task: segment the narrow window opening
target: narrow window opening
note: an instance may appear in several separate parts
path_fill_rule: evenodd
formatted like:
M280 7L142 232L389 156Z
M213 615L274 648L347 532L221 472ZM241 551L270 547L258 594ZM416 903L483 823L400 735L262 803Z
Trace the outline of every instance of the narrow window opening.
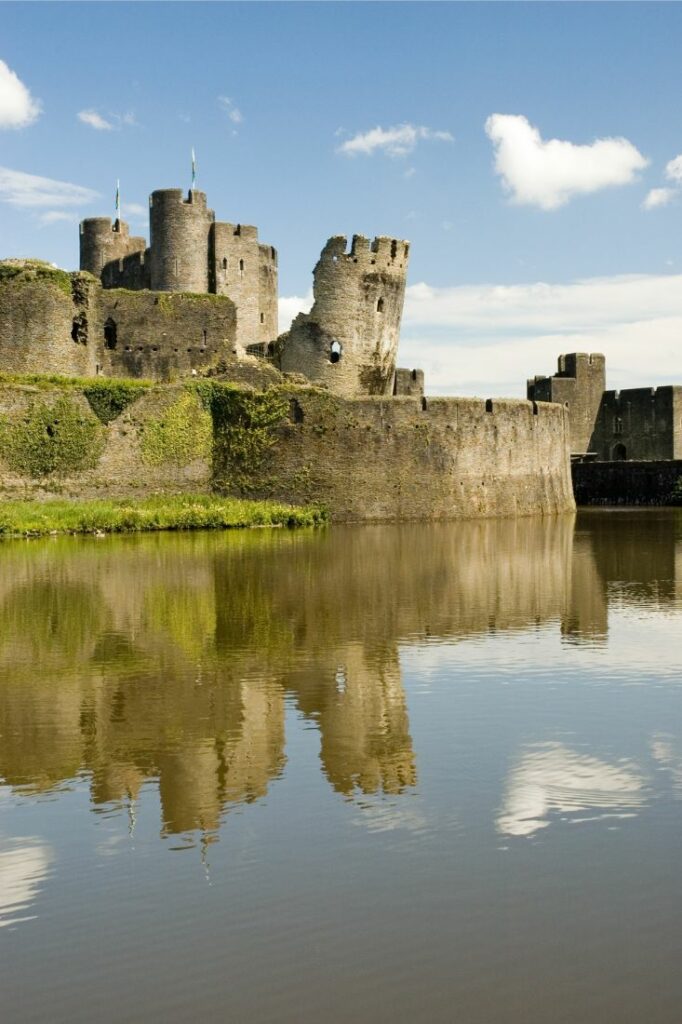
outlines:
M422 397L421 400L421 407L422 411L427 411L428 406L426 397Z
M87 340L88 328L87 319L84 313L79 313L73 320L71 334L72 340L79 344L87 345Z
M391 257L392 261L396 257L397 253L397 241L393 240L391 243Z
M304 413L299 403L296 399L291 399L290 402L289 415L291 422L298 424L304 422Z
M260 323L263 324L264 324L264 314L262 311L260 314Z
M228 268L228 264L227 257L224 257L222 261L222 268L225 273L226 273Z
M383 313L384 311L384 301L383 297L382 297L378 299L377 306L377 312L379 313Z
M117 345L117 327L116 323L112 318L108 318L104 325L104 343L106 348L110 350L116 349Z
M340 343L336 340L334 340L331 345L330 354L330 363L338 363L341 357L342 349Z
M244 266L244 260L240 258L239 263L239 270L240 278L243 278L245 264Z
M207 343L207 330L205 329L204 328L202 332L203 336L203 341L204 347Z

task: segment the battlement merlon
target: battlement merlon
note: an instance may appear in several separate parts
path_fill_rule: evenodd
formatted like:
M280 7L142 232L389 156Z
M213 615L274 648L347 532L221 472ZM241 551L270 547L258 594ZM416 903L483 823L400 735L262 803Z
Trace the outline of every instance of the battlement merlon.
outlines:
M360 271L383 272L394 272L401 276L406 274L409 257L410 243L403 239L398 239L388 236L378 236L371 240L365 236L357 234L352 237L350 249L349 250L347 236L341 235L332 236L324 246L315 270L330 263L343 266L356 266Z

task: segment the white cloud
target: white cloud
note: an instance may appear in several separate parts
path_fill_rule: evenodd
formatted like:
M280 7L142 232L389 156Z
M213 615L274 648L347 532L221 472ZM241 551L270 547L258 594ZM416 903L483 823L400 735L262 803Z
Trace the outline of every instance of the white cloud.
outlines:
M93 190L85 187L0 167L0 201L22 208L75 206L90 203L100 195Z
M42 225L48 226L56 223L65 222L74 222L78 220L77 214L69 212L57 210L51 210L40 215L39 220Z
M574 816L579 812L591 812L593 817L631 816L646 803L646 792L641 774L636 764L611 763L575 751L558 742L533 745L522 755L508 777L504 802L496 822L496 829L502 834L512 836L530 836L550 824L550 815Z
M363 133L359 133L345 141L336 150L344 155L353 156L360 154L369 155L381 150L391 157L400 157L405 156L412 152L420 140L446 141L453 142L453 135L449 132L406 123L385 129L379 126Z
M555 372L558 354L575 351L603 352L607 359L607 384L613 388L682 383L682 363L679 340L682 335L682 274L628 275L580 280L564 284L482 285L436 288L421 282L407 288L399 365L425 369L427 391L438 394L525 397L525 380L536 374Z
M124 216L137 217L147 217L149 212L148 207L142 204L136 203L122 203L122 211Z
M114 129L114 125L94 110L90 109L78 112L77 116L80 121L96 130L103 130L110 131Z
M636 174L650 163L626 138L604 138L587 145L579 145L559 139L543 140L538 130L523 115L506 115L495 113L486 120L485 129L495 148L495 169L515 203L533 205L545 210L553 210L565 205L574 195L590 193L608 187L627 184L636 180Z
M289 329L292 321L299 312L309 312L313 303L313 295L311 289L307 295L302 297L298 296L280 297L278 303L279 332L282 333Z
M643 209L648 210L668 205L677 194L677 190L673 188L663 187L651 189L647 194L642 204Z
M229 120L234 124L241 124L244 120L243 115L231 98L224 96L218 96L218 102L225 112Z
M678 183L682 183L682 155L678 155L666 164L665 175L667 179Z
M80 121L92 128L99 131L108 131L119 130L123 127L137 126L137 122L133 112L127 112L123 114L119 114L113 113L108 115L108 119L103 116L93 109L87 109L78 112L77 116Z
M45 882L49 876L49 869L53 856L50 847L36 839L22 839L0 853L0 927L10 927L22 922L33 919L35 915L29 912L38 897Z
M20 128L28 126L36 120L41 112L41 105L39 101L32 97L28 89L19 78L8 66L4 61L0 60L0 128Z

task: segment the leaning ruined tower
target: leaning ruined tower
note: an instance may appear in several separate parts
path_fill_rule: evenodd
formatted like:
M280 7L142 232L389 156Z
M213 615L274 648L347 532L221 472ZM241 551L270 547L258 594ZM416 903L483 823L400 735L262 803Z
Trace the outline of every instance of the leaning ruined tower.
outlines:
M346 397L366 395L391 395L393 390L410 244L402 240L379 236L371 243L366 237L355 235L348 253L346 236L334 236L327 242L315 267L313 289L314 303L310 313L298 315L282 340L281 370L303 374L310 380Z

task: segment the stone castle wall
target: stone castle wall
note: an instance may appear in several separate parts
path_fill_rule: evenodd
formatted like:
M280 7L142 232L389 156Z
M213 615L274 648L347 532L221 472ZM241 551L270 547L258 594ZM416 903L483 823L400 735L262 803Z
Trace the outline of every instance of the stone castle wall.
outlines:
M150 244L148 248L143 237L130 237L128 223L108 218L88 218L80 226L80 268L99 277L105 289L146 290L220 295L231 299L237 308L236 343L241 348L274 342L278 334L277 285L277 253L273 247L259 243L257 227L216 221L214 211L208 208L206 193L191 189L186 198L180 189L155 190L150 197Z
M567 416L563 407L528 402L406 398L348 401L317 390L281 387L261 394L202 382L198 385L157 385L142 389L116 417L103 423L83 387L0 386L0 496L5 497L111 497L212 490L292 501L325 503L340 521L461 518L543 514L573 510L567 438ZM258 420L259 405L275 408L275 415ZM219 388L208 403L200 388Z
M602 354L573 353L559 356L557 374L550 377L535 377L527 382L527 396L529 400L560 403L568 408L571 428L571 452L584 453L594 450L592 437L605 387L605 358Z
M682 459L682 386L662 386L657 388L643 388L604 392L596 419L593 440L593 449L601 461Z
M320 391L303 389L289 393L289 415L276 430L276 441L247 480L242 492L256 497L271 497L293 502L312 501L324 503L339 520L441 519L562 512L574 508L570 476L567 414L562 406L507 400L390 398L345 400ZM218 435L214 457L215 486L234 492L234 459Z
M69 376L127 376L166 380L192 373L193 368L202 373L234 358L236 345L236 310L229 298L210 295L105 289L90 274L68 274L45 265L20 270L12 276L0 276L0 371L11 373L59 374Z
M284 339L281 361L282 371L300 373L346 397L392 394L410 246L402 240L380 237L371 242L361 236L354 236L350 250L346 252L347 239L338 235L328 241L315 268L313 285L314 303L310 313L297 315Z

